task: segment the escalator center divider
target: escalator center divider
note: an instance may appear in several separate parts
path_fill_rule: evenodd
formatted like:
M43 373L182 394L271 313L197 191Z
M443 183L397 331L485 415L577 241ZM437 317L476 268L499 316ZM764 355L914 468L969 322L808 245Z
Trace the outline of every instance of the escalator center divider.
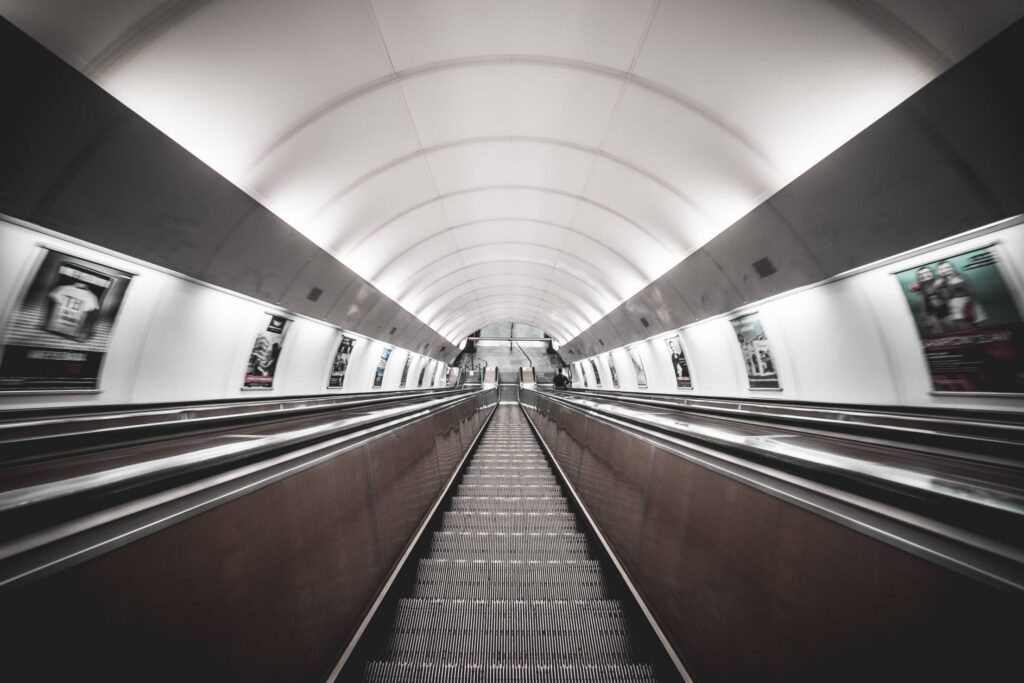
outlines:
M521 405L499 405L459 469L457 483L449 489L415 544L336 680L489 682L518 681L635 681L678 680L676 669L620 576L558 474Z

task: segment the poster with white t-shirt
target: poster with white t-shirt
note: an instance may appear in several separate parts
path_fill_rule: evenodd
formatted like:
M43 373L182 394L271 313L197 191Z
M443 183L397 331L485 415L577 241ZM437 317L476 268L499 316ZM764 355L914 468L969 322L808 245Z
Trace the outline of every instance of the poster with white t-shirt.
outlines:
M43 249L43 256L3 331L3 345L0 349L0 391L96 390L99 386L100 369L110 344L114 324L132 276L126 272L53 250Z

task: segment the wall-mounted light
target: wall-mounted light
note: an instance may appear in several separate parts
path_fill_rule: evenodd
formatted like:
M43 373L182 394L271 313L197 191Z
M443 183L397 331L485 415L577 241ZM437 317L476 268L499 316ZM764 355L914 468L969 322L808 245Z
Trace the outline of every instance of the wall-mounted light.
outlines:
M459 351L464 350L467 342L467 339L463 338L458 345Z

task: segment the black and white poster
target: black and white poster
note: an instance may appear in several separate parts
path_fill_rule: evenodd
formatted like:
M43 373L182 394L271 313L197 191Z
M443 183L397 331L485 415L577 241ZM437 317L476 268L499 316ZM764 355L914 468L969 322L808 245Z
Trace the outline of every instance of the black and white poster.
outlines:
M647 379L640 354L639 348L635 347L628 348L628 354L632 363L636 379L638 389L646 389L648 385Z
M590 363L595 379L595 386L600 388L601 381L597 365L595 359L590 359Z
M354 349L355 339L347 336L343 335L335 354L330 373L328 383L328 388L337 389L343 388L348 366Z
M392 351L392 349L388 347L384 347L381 354L375 373L372 387L375 389L382 387L385 372L388 360Z
M283 316L267 313L265 317L265 321L253 344L247 364L243 385L243 389L271 389L278 366L279 358L283 348L284 339L291 320Z
M589 381L586 375L584 367L581 360L579 367L579 371L583 381L584 388L589 388Z
M666 339L666 343L669 350L677 388L685 388L689 389L693 387L692 378L688 367L688 363L686 358L681 336L676 336Z
M617 371L614 363L614 359L612 355L608 353L608 365L612 383L613 388L620 388L620 383Z
M767 337L757 313L751 313L731 320L732 325L737 337L745 365L750 389L781 389L780 383L774 358Z
M417 385L417 388L422 388L426 374L428 363L424 362L419 374Z
M54 390L98 390L100 370L110 344L113 327L132 276L128 273L56 251L45 250L45 255L7 323L0 352L0 391Z
M407 383L410 368L413 358L411 354L407 354L406 360L403 369L400 380L399 388L405 388Z

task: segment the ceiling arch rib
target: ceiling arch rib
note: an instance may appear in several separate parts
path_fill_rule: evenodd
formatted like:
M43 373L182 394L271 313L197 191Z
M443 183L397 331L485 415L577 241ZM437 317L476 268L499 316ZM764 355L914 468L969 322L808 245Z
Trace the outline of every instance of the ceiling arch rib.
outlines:
M601 299L593 297L600 293L589 288L585 282L574 279L572 275L533 262L513 261L502 265L517 265L521 270L517 271L501 270L495 272L486 270L491 264L485 263L468 266L464 272L447 273L406 300L414 310L421 311L443 293L465 285L470 282L496 279L511 284L516 284L522 277L533 283L548 283L566 296L570 296L592 309L597 318L602 314ZM470 277L473 268L481 268L484 274L476 277ZM453 285L448 282L451 278L460 276L467 278ZM439 292L433 291L441 287L447 288Z
M561 327L557 320L544 319L538 318L527 310L505 309L495 309L485 312L468 316L464 320L455 321L443 331L447 338L461 340L473 332L488 324L503 320L528 323L544 329L559 345L575 337L578 332L569 331Z
M431 204L442 202L447 199L468 194L496 190L517 190L551 194L564 197L590 205L623 221L645 235L663 249L674 251L662 238L656 235L648 228L632 218L617 210L582 195L570 193L562 190L540 186L520 185L493 185L467 188L456 191L438 195L403 209L381 224L370 229L357 238L348 251L353 251L394 222L412 212Z
M552 334L563 336L571 333L566 325L552 316L539 316L536 307L522 304L507 303L500 306L496 305L486 308L478 308L468 309L457 314L438 327L439 331L447 335L464 334L473 331L474 326L491 319L497 319L503 316L514 316L525 322L529 322L548 329Z
M775 166L768 155L752 137L730 122L721 113L713 111L696 100L650 79L640 77L627 71L580 60L538 55L484 55L446 60L420 65L370 81L337 96L322 106L316 108L294 122L257 154L249 164L246 176L251 175L258 166L306 129L337 110L380 89L395 84L447 70L477 67L510 66L527 66L573 70L630 84L661 97L699 117L731 139L760 163L771 167Z
M524 264L537 266L542 265L531 259L509 258L498 258L494 259L484 260L456 268L442 271L436 278L423 285L423 290L438 281L458 275L469 269L483 267L492 267L502 264ZM597 286L592 282L581 277L577 274L562 270L555 271L560 273L583 285L587 289L595 293L602 305L596 306L600 310L610 310L615 297L607 289ZM404 302L412 290L409 286L402 289L395 290L395 298ZM418 282L414 279L410 279L411 287L415 287ZM548 271L552 270L550 266L543 266Z
M402 280L386 287L382 286L385 291L407 292L409 283L414 283L423 278L427 278L432 271L439 270L443 272L457 272L460 268L452 268L451 261L465 262L463 268L485 263L507 260L503 258L488 259L484 258L470 262L464 260L470 252L488 254L500 249L509 250L510 247L525 247L529 250L540 250L553 253L554 257L548 265L549 268L558 268L560 259L569 258L573 262L582 266L581 269L568 270L563 268L563 272L571 273L581 280L589 283L593 289L603 293L608 299L619 300L628 293L624 290L620 293L604 285L601 280L607 274L579 258L565 253L554 247L544 247L540 245L509 242L474 247L453 252L439 260L431 262L412 273L405 275ZM535 252L531 252L527 258L517 259L525 261L536 259ZM399 295L400 300L404 299L404 295ZM623 283L614 283L621 287ZM596 279L590 276L596 274Z
M574 332L565 327L563 323L557 319L549 316L539 317L536 310L530 307L511 305L507 305L478 311L468 311L438 329L439 333L450 339L462 339L469 333L487 323L506 318L533 324L546 330L560 343L567 341L575 336L579 332Z
M418 277L441 265L442 260L456 257L464 264L476 263L475 255L495 250L512 253L518 250L542 260L544 253L551 253L550 268L566 268L596 280L606 277L613 280L617 289L610 290L614 296L624 297L643 286L650 279L628 267L622 268L622 259L607 260L592 253L585 259L561 248L531 241L506 240L495 242L488 242L474 246L452 250L439 255L423 254L426 264L409 274L396 271L393 281L390 271L397 270L401 264L379 273L375 280L386 290L391 288L392 282L402 286L411 279Z
M581 302L578 298L574 300L566 297L563 292L544 289L530 285L506 283L475 287L460 291L456 288L451 288L455 295L441 297L430 307L422 309L422 317L426 319L432 319L442 311L461 306L466 298L479 300L483 297L499 292L511 292L515 293L528 292L535 297L546 301L574 314L580 322L592 319L595 312L585 312L581 310ZM588 319L588 313L592 313Z
M585 145L571 140L524 135L495 135L462 138L424 147L398 156L375 168L333 194L324 202L314 210L309 219L314 220L357 188L374 178L406 162L438 152L461 147L486 143L524 143L556 146L574 150L607 160L632 172L662 187L677 197L706 219L711 220L711 216L696 199L654 172L631 160L611 153L601 148Z
M622 253L598 238L557 222L533 219L498 217L472 221L452 226L444 230L437 232L411 244L397 254L386 256L386 265L371 275L369 279L373 280L382 276L387 269L427 243L447 235L454 235L457 231L477 226L484 226L496 223L516 223L541 225L561 230L592 244L600 250L616 259L624 261L628 266L639 278L644 279L652 277L642 271L641 267Z
M513 291L506 291L473 298L462 306L447 308L430 319L441 327L447 322L450 316L460 313L473 307L480 307L485 308L491 304L510 302L522 303L547 310L557 310L564 319L575 328L582 330L587 326L586 320L581 318L571 307L567 307L561 302L540 296L529 294L523 294Z

